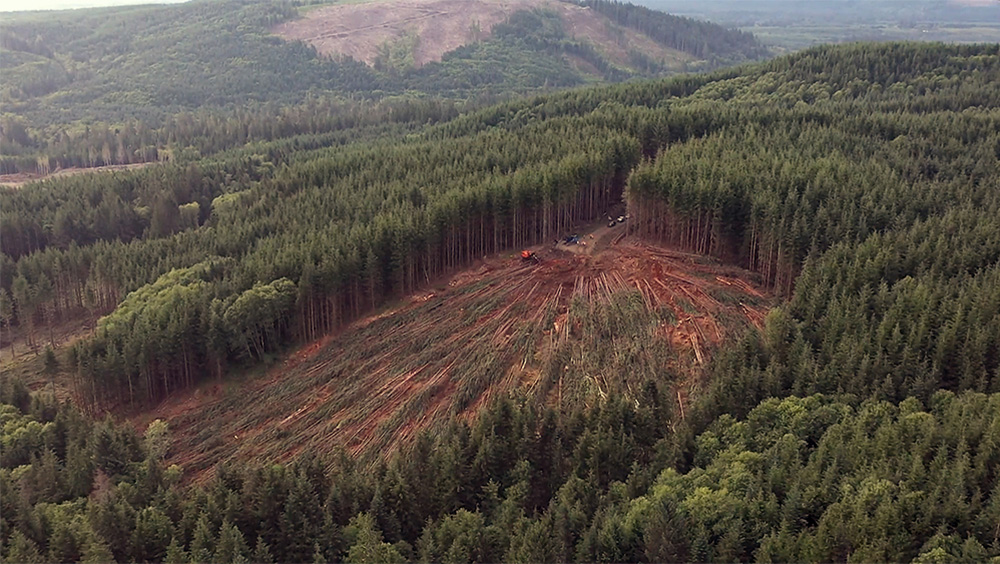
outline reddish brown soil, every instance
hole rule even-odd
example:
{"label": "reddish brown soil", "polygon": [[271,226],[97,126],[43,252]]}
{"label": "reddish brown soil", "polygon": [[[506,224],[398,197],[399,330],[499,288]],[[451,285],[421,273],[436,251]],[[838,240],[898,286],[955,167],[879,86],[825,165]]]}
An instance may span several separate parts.
{"label": "reddish brown soil", "polygon": [[[673,356],[671,371],[685,382],[676,392],[683,402],[693,380],[719,343],[760,322],[771,302],[744,271],[716,264],[704,257],[669,250],[622,238],[623,231],[602,226],[582,236],[583,245],[534,246],[541,263],[522,261],[517,253],[495,256],[417,294],[390,309],[353,324],[340,333],[304,347],[253,381],[210,384],[170,399],[132,421],[140,429],[156,418],[167,420],[175,438],[169,461],[183,466],[190,481],[206,480],[215,464],[224,460],[286,461],[304,450],[324,452],[340,448],[370,460],[384,457],[422,431],[455,416],[471,417],[493,398],[517,388],[531,394],[539,385],[540,371],[549,350],[574,338],[578,328],[568,312],[571,300],[606,301],[622,291],[637,291],[650,311],[671,311],[674,322],[664,322],[651,337],[669,343]],[[606,375],[592,375],[600,394],[610,389]]]}
{"label": "reddish brown soil", "polygon": [[537,8],[549,9],[561,15],[569,35],[592,43],[610,60],[621,65],[628,65],[628,49],[636,49],[656,59],[679,65],[692,59],[691,55],[661,46],[644,34],[617,26],[592,10],[568,3],[554,0],[393,0],[362,3],[338,4],[309,10],[299,19],[278,25],[271,31],[287,40],[303,40],[316,48],[320,54],[348,56],[372,65],[378,54],[379,47],[413,33],[419,38],[415,48],[414,61],[417,66],[442,59],[444,54],[466,44],[488,37],[494,25],[502,22],[515,11]]}

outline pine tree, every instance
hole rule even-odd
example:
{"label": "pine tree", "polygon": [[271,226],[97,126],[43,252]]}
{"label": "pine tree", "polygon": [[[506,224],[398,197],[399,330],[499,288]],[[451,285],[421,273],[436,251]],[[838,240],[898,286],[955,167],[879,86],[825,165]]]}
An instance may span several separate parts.
{"label": "pine tree", "polygon": [[[116,561],[108,545],[100,538],[95,535],[84,547],[81,562],[83,564],[105,564]],[[10,560],[13,562],[16,560]]]}
{"label": "pine tree", "polygon": [[29,539],[20,530],[15,530],[11,536],[6,561],[20,563],[31,564],[44,562],[43,556],[35,542]]}
{"label": "pine tree", "polygon": [[256,564],[273,564],[275,561],[268,546],[264,541],[262,537],[258,536],[256,544],[250,559]]}
{"label": "pine tree", "polygon": [[400,564],[406,561],[394,546],[383,541],[382,533],[378,530],[372,517],[366,513],[362,513],[351,519],[350,526],[356,530],[356,541],[348,550],[347,561],[361,564],[392,563]]}
{"label": "pine tree", "polygon": [[241,532],[233,525],[229,521],[224,520],[221,526],[215,552],[212,562],[220,564],[243,562],[248,562],[249,549]]}
{"label": "pine tree", "polygon": [[137,561],[149,561],[154,562],[163,560],[173,536],[173,524],[167,516],[154,507],[146,507],[136,514],[135,528],[132,533],[131,548],[132,557]]}
{"label": "pine tree", "polygon": [[215,540],[210,527],[207,517],[203,514],[198,520],[190,545],[189,552],[190,562],[204,563],[213,562],[213,557],[215,545]]}
{"label": "pine tree", "polygon": [[188,557],[182,545],[175,535],[172,539],[168,547],[163,561],[166,564],[187,564],[189,561]]}
{"label": "pine tree", "polygon": [[[0,287],[0,328],[8,332],[11,332],[11,323],[14,317],[14,308],[12,300],[5,288]],[[8,336],[9,342],[10,353],[12,360],[16,358],[13,335]]]}
{"label": "pine tree", "polygon": [[292,483],[280,520],[281,544],[275,549],[281,559],[298,562],[305,562],[311,560],[313,548],[313,541],[320,531],[323,521],[321,507],[308,481],[301,474],[297,473],[292,476]]}
{"label": "pine tree", "polygon": [[312,560],[313,564],[327,564],[328,561],[322,551],[320,547],[319,543],[315,543],[314,547]]}

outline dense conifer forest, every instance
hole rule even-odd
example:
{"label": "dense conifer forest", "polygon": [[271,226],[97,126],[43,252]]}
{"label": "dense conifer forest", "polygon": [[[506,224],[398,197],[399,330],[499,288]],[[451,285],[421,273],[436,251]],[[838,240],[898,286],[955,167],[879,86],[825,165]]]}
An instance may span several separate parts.
{"label": "dense conifer forest", "polygon": [[[59,320],[82,315],[96,320],[94,333],[71,348],[75,407],[3,379],[0,550],[7,561],[323,562],[494,561],[990,561],[1000,553],[1000,45],[857,44],[818,48],[759,64],[710,74],[566,91],[455,114],[442,110],[433,121],[361,119],[337,128],[252,143],[204,158],[133,171],[55,179],[2,193],[2,320],[41,349]],[[284,465],[221,465],[207,484],[184,484],[183,468],[165,465],[171,430],[159,421],[140,434],[118,421],[84,415],[148,405],[206,379],[264,363],[290,345],[311,341],[486,255],[549,241],[626,201],[629,235],[750,269],[786,303],[768,313],[762,331],[750,330],[718,353],[683,406],[666,373],[559,410],[529,394],[500,398],[471,420],[459,418],[381,461],[309,452]]]}

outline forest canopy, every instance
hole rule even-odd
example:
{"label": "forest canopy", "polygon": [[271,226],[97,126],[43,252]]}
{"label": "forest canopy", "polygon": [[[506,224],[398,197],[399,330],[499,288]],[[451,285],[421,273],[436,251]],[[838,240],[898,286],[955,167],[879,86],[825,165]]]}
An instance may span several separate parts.
{"label": "forest canopy", "polygon": [[[42,346],[53,323],[82,312],[101,321],[72,351],[80,407],[60,405],[5,379],[0,389],[3,449],[0,470],[2,554],[10,561],[455,561],[987,561],[1000,557],[1000,181],[1000,45],[859,44],[818,48],[750,66],[676,78],[574,90],[503,103],[428,123],[370,124],[253,143],[204,158],[127,172],[56,179],[0,194],[4,320]],[[142,437],[120,422],[91,420],[79,411],[148,405],[209,377],[260,365],[286,347],[312,340],[483,256],[547,241],[625,201],[629,236],[747,268],[786,302],[715,356],[684,406],[667,369],[641,386],[621,386],[560,411],[526,394],[492,400],[476,417],[458,418],[379,461],[306,453],[288,464],[220,466],[209,483],[185,488],[182,468],[164,464],[169,429],[152,424]]]}

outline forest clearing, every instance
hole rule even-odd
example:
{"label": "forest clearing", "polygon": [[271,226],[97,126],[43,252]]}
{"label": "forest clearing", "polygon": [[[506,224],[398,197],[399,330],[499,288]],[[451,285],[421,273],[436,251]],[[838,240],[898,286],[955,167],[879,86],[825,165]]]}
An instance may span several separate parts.
{"label": "forest clearing", "polygon": [[170,397],[132,421],[138,429],[159,418],[169,423],[174,439],[169,461],[184,467],[186,480],[205,482],[218,462],[230,461],[287,461],[301,451],[328,452],[341,447],[367,461],[384,459],[419,433],[458,416],[469,421],[492,400],[517,389],[533,400],[555,406],[585,405],[611,392],[630,397],[665,363],[678,393],[685,395],[698,381],[702,366],[720,343],[760,324],[774,300],[757,288],[749,272],[718,264],[706,257],[655,247],[624,237],[625,231],[602,226],[583,232],[580,245],[551,244],[532,247],[541,263],[527,262],[510,252],[488,258],[332,335],[304,346],[251,383],[210,383]]}
{"label": "forest clearing", "polygon": [[665,60],[675,64],[696,59],[691,54],[660,44],[641,32],[615,25],[594,10],[571,3],[547,0],[541,2],[526,0],[405,0],[391,3],[374,1],[340,3],[308,10],[300,18],[283,23],[272,29],[273,33],[289,41],[301,40],[315,47],[320,54],[331,56],[348,56],[372,66],[384,50],[396,43],[409,41],[414,66],[419,67],[434,61],[441,61],[444,55],[458,48],[490,37],[492,28],[519,10],[539,9],[550,10],[559,16],[569,36],[587,40],[599,46],[603,55],[616,64],[629,65],[629,50],[636,50],[656,60]]}
{"label": "forest clearing", "polygon": [[153,162],[111,165],[91,167],[68,167],[43,174],[35,172],[21,172],[6,174],[0,174],[0,188],[19,188],[29,183],[43,181],[47,179],[93,173],[131,170],[148,166],[157,163]]}
{"label": "forest clearing", "polygon": [[[986,562],[1000,558],[1000,198],[1000,45],[858,44],[818,47],[760,64],[696,75],[547,94],[478,107],[421,99],[348,116],[326,101],[215,117],[182,114],[159,129],[121,128],[122,155],[159,155],[159,139],[175,139],[180,157],[160,166],[100,175],[78,175],[0,191],[0,328],[12,336],[0,377],[0,560],[15,562]],[[604,59],[564,33],[551,12],[527,11],[494,28],[492,37],[451,56],[368,88],[455,79],[428,92],[478,92],[477,72],[520,89],[580,53],[598,68]],[[356,61],[321,58],[307,45],[280,41],[265,31],[300,12],[251,1],[239,20],[213,17],[235,4],[191,3],[217,27],[201,26],[205,50],[226,42],[229,22],[245,22],[267,39],[271,67],[242,63],[257,81],[295,93],[311,75],[293,61],[309,59],[330,84],[393,77]],[[605,0],[585,0],[621,25],[653,32],[718,64],[754,53],[752,36]],[[80,139],[7,121],[21,152],[0,162],[2,170],[35,171],[42,151],[62,167],[95,161],[113,130],[102,126]],[[165,65],[156,80],[191,86],[184,103],[234,100],[248,74],[225,75],[230,94],[206,80],[184,80]],[[19,46],[25,71],[48,55],[30,52],[50,37],[86,35],[35,21]],[[492,54],[529,62],[533,73],[511,82],[490,73]],[[731,46],[701,47],[691,39],[706,30]],[[249,42],[214,57],[252,55]],[[266,69],[281,69],[303,81],[277,81]],[[151,8],[134,16],[179,19]]]}

